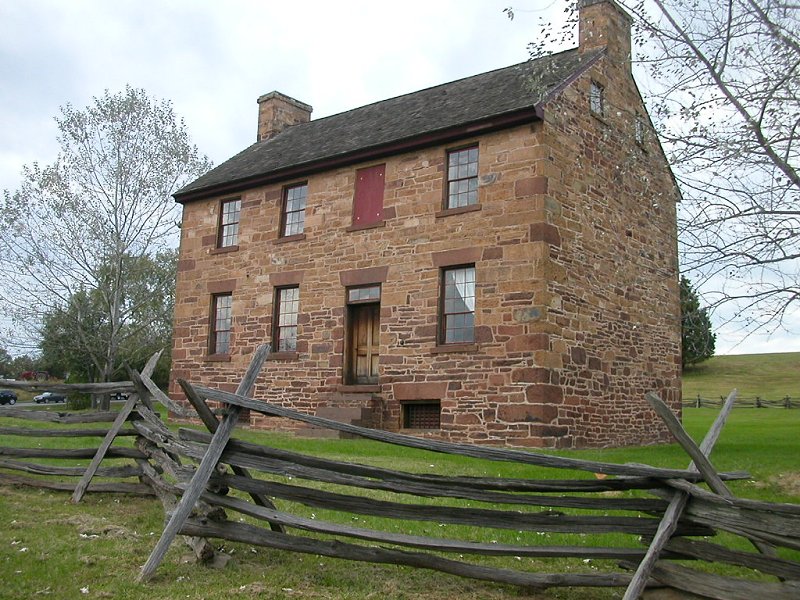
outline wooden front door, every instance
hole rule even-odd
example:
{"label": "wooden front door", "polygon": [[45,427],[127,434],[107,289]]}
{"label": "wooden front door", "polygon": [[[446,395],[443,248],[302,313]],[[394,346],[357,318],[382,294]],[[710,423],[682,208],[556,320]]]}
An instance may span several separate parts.
{"label": "wooden front door", "polygon": [[379,324],[380,304],[369,304],[357,304],[349,306],[347,363],[346,368],[346,383],[353,384],[378,384],[379,340],[380,328]]}

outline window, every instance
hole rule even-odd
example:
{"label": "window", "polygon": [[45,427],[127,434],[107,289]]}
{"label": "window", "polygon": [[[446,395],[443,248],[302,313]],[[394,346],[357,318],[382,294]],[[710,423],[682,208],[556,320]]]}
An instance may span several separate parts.
{"label": "window", "polygon": [[299,287],[295,286],[276,289],[275,311],[273,333],[273,348],[278,352],[295,352],[297,348],[297,329],[299,305]]}
{"label": "window", "polygon": [[373,286],[350,288],[348,290],[348,303],[354,303],[366,301],[369,302],[380,302],[381,290],[380,285],[373,285]]}
{"label": "window", "polygon": [[604,87],[595,81],[591,81],[590,96],[590,108],[591,112],[599,116],[604,116]]}
{"label": "window", "polygon": [[637,144],[642,145],[644,142],[645,130],[644,119],[640,114],[636,114],[634,123],[635,129],[635,140]]}
{"label": "window", "polygon": [[440,402],[411,403],[402,403],[402,409],[403,413],[402,417],[403,421],[403,428],[412,429],[440,429]]}
{"label": "window", "polygon": [[445,208],[449,209],[462,207],[477,204],[478,172],[478,146],[448,152],[448,194]]}
{"label": "window", "polygon": [[232,294],[227,293],[212,296],[212,305],[210,339],[209,350],[210,354],[228,354],[230,350],[230,338],[232,326]]}
{"label": "window", "polygon": [[474,265],[443,269],[441,300],[441,332],[440,341],[445,344],[458,343],[474,343],[475,284],[475,269]]}
{"label": "window", "polygon": [[218,236],[218,247],[221,248],[234,246],[238,245],[238,238],[241,204],[240,199],[222,201],[221,205]]}
{"label": "window", "polygon": [[302,234],[304,230],[305,213],[308,185],[306,183],[285,188],[284,192],[281,229],[281,237],[285,237]]}
{"label": "window", "polygon": [[355,183],[352,227],[363,227],[383,223],[383,205],[385,182],[385,164],[357,170]]}

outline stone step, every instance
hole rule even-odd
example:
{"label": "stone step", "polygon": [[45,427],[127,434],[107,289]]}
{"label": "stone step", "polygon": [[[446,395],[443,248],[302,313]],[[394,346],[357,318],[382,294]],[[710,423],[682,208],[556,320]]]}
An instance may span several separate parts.
{"label": "stone step", "polygon": [[321,396],[328,406],[363,406],[369,404],[376,396],[376,394],[370,393],[338,392],[331,392]]}
{"label": "stone step", "polygon": [[[372,409],[361,406],[324,406],[317,409],[314,415],[319,417],[324,418],[342,423],[365,427],[369,427],[372,422]],[[296,435],[299,437],[322,438],[331,438],[350,439],[356,436],[347,433],[311,425],[308,425],[297,430]]]}
{"label": "stone step", "polygon": [[352,423],[355,421],[363,421],[369,418],[372,412],[371,409],[364,407],[346,407],[329,406],[317,408],[315,415],[316,416],[345,423]]}
{"label": "stone step", "polygon": [[340,439],[340,432],[333,430],[310,426],[308,427],[300,428],[295,431],[295,436],[303,438],[326,439]]}

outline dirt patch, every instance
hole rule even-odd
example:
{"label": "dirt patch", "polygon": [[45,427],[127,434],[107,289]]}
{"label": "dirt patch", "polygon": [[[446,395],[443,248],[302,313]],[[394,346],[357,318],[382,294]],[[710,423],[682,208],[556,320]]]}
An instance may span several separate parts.
{"label": "dirt patch", "polygon": [[134,538],[139,537],[137,533],[126,528],[110,522],[103,518],[96,517],[89,515],[74,515],[58,521],[60,523],[67,523],[75,526],[82,537],[87,537],[100,536],[116,538]]}
{"label": "dirt patch", "polygon": [[800,472],[791,472],[789,473],[782,473],[771,476],[764,482],[756,482],[754,486],[761,488],[774,487],[783,494],[800,497]]}
{"label": "dirt patch", "polygon": [[800,497],[800,472],[794,472],[790,473],[786,473],[775,475],[770,478],[770,482],[777,486],[781,491],[787,494]]}

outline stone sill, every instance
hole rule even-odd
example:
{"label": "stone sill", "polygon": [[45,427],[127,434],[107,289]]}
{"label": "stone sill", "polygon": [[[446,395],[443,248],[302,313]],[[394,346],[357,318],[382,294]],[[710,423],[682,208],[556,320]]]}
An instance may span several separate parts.
{"label": "stone sill", "polygon": [[478,345],[474,343],[460,343],[456,344],[444,344],[438,345],[431,349],[431,353],[435,354],[444,353],[459,353],[476,352],[478,349]]}
{"label": "stone sill", "polygon": [[455,215],[478,211],[482,210],[482,204],[478,203],[476,204],[455,208],[445,209],[441,210],[435,213],[435,218],[440,218]]}
{"label": "stone sill", "polygon": [[267,356],[267,360],[282,361],[291,361],[299,359],[299,353],[290,351],[283,351],[281,352],[272,352]]}
{"label": "stone sill", "polygon": [[387,221],[381,220],[373,223],[354,225],[348,226],[346,229],[347,232],[359,231],[364,230],[382,227],[385,227]]}
{"label": "stone sill", "polygon": [[231,362],[231,354],[209,354],[204,357],[205,362]]}
{"label": "stone sill", "polygon": [[299,233],[301,234],[296,234],[288,236],[284,236],[274,240],[275,244],[287,243],[289,242],[305,240],[307,235],[304,233]]}
{"label": "stone sill", "polygon": [[214,255],[221,254],[238,251],[239,249],[239,245],[231,245],[233,246],[220,247],[214,248],[209,251],[209,254]]}
{"label": "stone sill", "polygon": [[379,393],[382,387],[378,384],[343,384],[338,386],[337,387],[337,392],[344,393]]}
{"label": "stone sill", "polygon": [[399,433],[406,435],[432,434],[442,434],[442,428],[430,428],[426,429],[420,428],[400,428]]}

